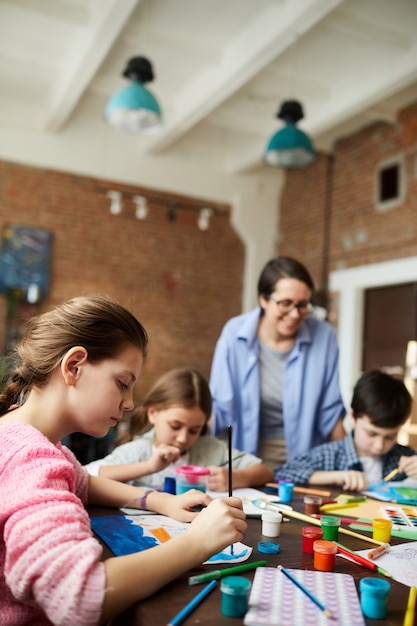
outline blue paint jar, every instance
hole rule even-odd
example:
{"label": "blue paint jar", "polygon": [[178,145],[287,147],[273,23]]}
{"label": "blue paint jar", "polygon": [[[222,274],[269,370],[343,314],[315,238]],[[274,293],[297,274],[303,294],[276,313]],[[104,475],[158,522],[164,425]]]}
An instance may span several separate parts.
{"label": "blue paint jar", "polygon": [[169,493],[173,495],[176,495],[176,481],[175,477],[165,477],[164,482],[164,491],[165,493]]}
{"label": "blue paint jar", "polygon": [[390,593],[391,585],[388,581],[376,578],[362,578],[359,584],[361,609],[364,616],[373,619],[385,619],[387,612],[387,605],[389,593]]}
{"label": "blue paint jar", "polygon": [[294,483],[289,479],[280,479],[278,486],[278,495],[281,502],[286,503],[291,502],[293,497],[293,493]]}
{"label": "blue paint jar", "polygon": [[248,609],[248,602],[251,583],[248,579],[238,576],[227,576],[221,580],[221,611],[224,616],[235,618],[243,617]]}

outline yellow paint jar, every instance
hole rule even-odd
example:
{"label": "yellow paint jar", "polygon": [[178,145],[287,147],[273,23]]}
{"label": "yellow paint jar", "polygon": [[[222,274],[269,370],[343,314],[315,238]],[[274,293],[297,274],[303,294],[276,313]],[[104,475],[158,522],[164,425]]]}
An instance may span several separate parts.
{"label": "yellow paint jar", "polygon": [[382,542],[389,543],[391,538],[392,521],[384,518],[375,518],[372,520],[373,534],[373,539]]}

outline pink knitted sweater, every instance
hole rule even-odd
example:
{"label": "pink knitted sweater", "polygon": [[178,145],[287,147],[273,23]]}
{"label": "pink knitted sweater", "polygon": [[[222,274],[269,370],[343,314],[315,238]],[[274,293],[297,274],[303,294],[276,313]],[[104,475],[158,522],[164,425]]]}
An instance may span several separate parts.
{"label": "pink knitted sweater", "polygon": [[83,505],[87,500],[88,475],[68,448],[53,444],[35,428],[25,423],[0,423],[0,626],[25,625],[93,626],[98,623],[105,592],[105,568],[100,560],[102,548],[92,534],[88,515]]}

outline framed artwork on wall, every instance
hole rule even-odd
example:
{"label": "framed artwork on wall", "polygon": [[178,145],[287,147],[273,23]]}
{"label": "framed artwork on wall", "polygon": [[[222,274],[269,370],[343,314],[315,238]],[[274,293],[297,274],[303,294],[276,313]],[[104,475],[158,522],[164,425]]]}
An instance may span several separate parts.
{"label": "framed artwork on wall", "polygon": [[44,229],[14,224],[7,224],[3,226],[0,262],[0,292],[6,293],[11,289],[17,289],[25,294],[25,299],[31,303],[37,303],[46,297],[49,291],[50,271],[52,252],[52,232]]}

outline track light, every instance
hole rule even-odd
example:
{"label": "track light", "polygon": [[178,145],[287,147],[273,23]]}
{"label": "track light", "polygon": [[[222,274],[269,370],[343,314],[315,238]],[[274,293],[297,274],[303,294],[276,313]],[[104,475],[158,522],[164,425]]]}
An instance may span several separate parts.
{"label": "track light", "polygon": [[116,215],[120,214],[122,211],[122,199],[121,201],[122,196],[121,192],[111,190],[107,192],[107,196],[111,199],[110,212],[111,214]]}
{"label": "track light", "polygon": [[197,219],[198,228],[203,231],[207,230],[209,227],[210,218],[213,214],[213,210],[209,208],[202,208],[199,213],[198,220]]}
{"label": "track light", "polygon": [[133,198],[132,199],[136,206],[135,215],[138,220],[143,220],[147,217],[148,213],[147,199],[143,196],[133,196]]}

